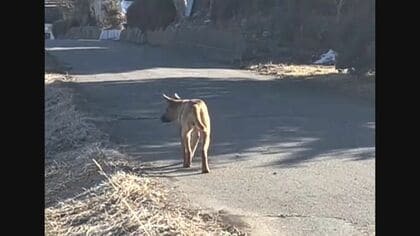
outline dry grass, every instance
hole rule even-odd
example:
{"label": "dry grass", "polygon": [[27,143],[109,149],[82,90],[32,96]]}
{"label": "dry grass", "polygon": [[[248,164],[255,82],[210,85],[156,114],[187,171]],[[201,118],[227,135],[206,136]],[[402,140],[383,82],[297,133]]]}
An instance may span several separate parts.
{"label": "dry grass", "polygon": [[247,69],[261,74],[274,76],[279,79],[301,79],[308,80],[312,83],[316,83],[325,87],[329,87],[350,95],[369,99],[374,101],[375,97],[375,76],[357,76],[346,73],[341,73],[335,69],[335,66],[313,65],[297,65],[275,64],[270,63],[266,64],[261,64],[248,66]]}
{"label": "dry grass", "polygon": [[70,76],[66,74],[66,75],[58,73],[47,73],[46,75],[45,73],[44,81],[46,85],[49,85],[55,82],[68,82],[73,81],[73,78]]}
{"label": "dry grass", "polygon": [[189,206],[186,200],[156,179],[152,179],[142,175],[141,166],[111,147],[108,137],[87,121],[87,117],[76,110],[72,102],[72,93],[69,87],[62,86],[63,81],[70,80],[63,75],[46,75],[45,82],[45,147],[46,154],[45,165],[45,235],[245,235],[234,227],[223,223],[219,214],[204,213]]}
{"label": "dry grass", "polygon": [[62,87],[60,81],[70,80],[64,76],[55,74],[46,75],[45,98],[45,126],[45,144],[46,158],[49,159],[59,152],[63,152],[79,148],[88,143],[92,143],[101,140],[106,140],[106,135],[100,132],[90,123],[86,122],[86,118],[76,111],[72,101],[72,94],[69,88],[63,86]]}
{"label": "dry grass", "polygon": [[337,74],[338,72],[334,66],[312,65],[297,65],[277,64],[267,63],[269,64],[264,64],[252,65],[247,68],[248,69],[259,73],[265,75],[272,75],[276,76],[280,78],[295,77],[309,76]]}
{"label": "dry grass", "polygon": [[224,226],[216,214],[200,214],[198,210],[193,210],[182,204],[182,200],[176,199],[158,182],[149,178],[141,177],[123,172],[118,172],[110,176],[103,172],[101,174],[106,176],[106,180],[94,187],[73,198],[56,205],[45,210],[46,224],[46,235],[241,235],[234,227]]}
{"label": "dry grass", "polygon": [[54,158],[45,162],[45,202],[46,206],[51,206],[63,200],[74,196],[99,183],[103,178],[98,175],[98,169],[92,161],[92,158],[96,158],[101,165],[103,165],[105,169],[112,173],[116,171],[124,171],[138,173],[141,171],[141,167],[137,165],[119,152],[113,149],[108,149],[97,143],[92,143],[80,148],[70,151],[56,154]]}
{"label": "dry grass", "polygon": [[82,188],[91,186],[95,182],[99,181],[97,177],[94,182],[91,176],[95,175],[96,169],[87,163],[91,162],[91,156],[98,156],[105,157],[104,153],[108,153],[108,159],[115,159],[119,157],[115,154],[109,155],[108,149],[104,149],[108,143],[106,135],[98,130],[90,123],[86,121],[87,117],[76,111],[73,101],[72,93],[68,87],[62,86],[63,81],[71,81],[70,77],[59,74],[46,74],[45,79],[45,167],[45,200],[47,206],[61,199],[74,195],[75,192],[82,192]]}

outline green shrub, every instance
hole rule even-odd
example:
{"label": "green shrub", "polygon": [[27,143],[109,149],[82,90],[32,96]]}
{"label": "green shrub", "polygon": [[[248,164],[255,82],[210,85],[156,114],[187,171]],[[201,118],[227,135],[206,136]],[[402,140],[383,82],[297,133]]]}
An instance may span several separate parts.
{"label": "green shrub", "polygon": [[174,4],[172,0],[137,0],[131,4],[127,11],[126,18],[127,16],[127,23],[129,27],[136,27],[140,29],[144,32],[150,30],[148,31],[153,31],[165,28],[176,19],[176,9]]}

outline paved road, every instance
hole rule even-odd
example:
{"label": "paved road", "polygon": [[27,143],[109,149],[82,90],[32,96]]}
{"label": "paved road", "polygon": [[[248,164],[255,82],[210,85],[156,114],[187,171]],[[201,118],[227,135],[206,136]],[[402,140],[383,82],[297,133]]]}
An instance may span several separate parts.
{"label": "paved road", "polygon": [[[232,219],[239,219],[246,223],[249,231],[256,235],[373,235],[375,223],[375,122],[373,102],[343,95],[332,89],[307,81],[275,80],[208,61],[193,52],[182,52],[113,42],[56,40],[47,42],[46,49],[72,67],[71,73],[76,76],[78,96],[77,103],[79,108],[95,117],[96,125],[111,135],[111,140],[134,158],[142,162],[150,175],[161,177],[186,194],[193,203],[202,207],[226,211]],[[177,128],[171,124],[161,124],[158,118],[166,106],[160,96],[162,92],[170,94],[176,92],[185,98],[200,97],[206,100],[212,116],[212,140],[210,154],[210,167],[213,173],[205,175],[200,174],[200,158],[195,158],[191,169],[182,169]]]}

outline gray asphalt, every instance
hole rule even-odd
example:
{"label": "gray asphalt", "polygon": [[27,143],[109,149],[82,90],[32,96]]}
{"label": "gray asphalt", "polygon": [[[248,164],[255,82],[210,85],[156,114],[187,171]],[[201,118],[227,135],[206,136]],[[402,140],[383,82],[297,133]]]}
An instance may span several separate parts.
{"label": "gray asphalt", "polygon": [[[209,61],[191,51],[171,50],[110,41],[68,40],[56,40],[46,42],[46,49],[73,68],[69,73],[76,77],[77,107],[93,117],[93,121],[111,137],[111,141],[143,165],[148,173],[169,183],[188,197],[192,203],[206,209],[219,210],[231,220],[241,220],[244,228],[253,235],[375,235],[375,107],[372,101],[342,94],[335,90],[310,81],[298,80],[277,80],[246,71],[233,69],[221,64]],[[161,124],[158,118],[165,109],[165,103],[161,97],[162,92],[169,94],[176,92],[182,97],[206,99],[212,119],[212,141],[209,152],[210,174],[200,174],[200,157],[195,157],[192,169],[181,169],[181,154],[177,127],[173,124]]]}

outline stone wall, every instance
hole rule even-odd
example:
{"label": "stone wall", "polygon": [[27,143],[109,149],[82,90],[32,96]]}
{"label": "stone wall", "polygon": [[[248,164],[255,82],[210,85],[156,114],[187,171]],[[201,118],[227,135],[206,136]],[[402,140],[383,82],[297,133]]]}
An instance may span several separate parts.
{"label": "stone wall", "polygon": [[197,52],[210,59],[222,62],[230,63],[240,61],[242,60],[242,56],[246,48],[246,43],[240,32],[233,30],[229,31],[211,28],[212,27],[194,28],[181,27],[177,28],[169,27],[164,31],[147,32],[147,41],[150,45],[159,46],[175,47],[188,50],[192,48]]}
{"label": "stone wall", "polygon": [[72,39],[99,39],[99,37],[101,33],[101,29],[95,26],[85,26],[83,27],[73,27],[69,29],[65,35],[65,38]]}
{"label": "stone wall", "polygon": [[126,29],[125,29],[121,32],[120,36],[120,40],[139,44],[143,44],[145,43],[145,39],[144,35],[140,29],[131,27]]}

